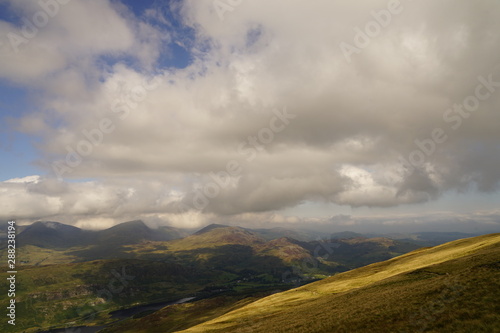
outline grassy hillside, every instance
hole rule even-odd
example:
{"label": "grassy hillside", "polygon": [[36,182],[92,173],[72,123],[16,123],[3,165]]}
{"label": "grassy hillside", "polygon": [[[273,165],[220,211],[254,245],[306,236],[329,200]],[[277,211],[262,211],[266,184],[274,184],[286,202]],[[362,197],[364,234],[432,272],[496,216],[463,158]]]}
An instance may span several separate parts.
{"label": "grassy hillside", "polygon": [[253,232],[239,227],[231,227],[220,225],[210,225],[190,236],[169,242],[169,249],[176,251],[184,251],[202,248],[214,247],[223,245],[234,244],[251,246],[264,243],[266,241]]}
{"label": "grassy hillside", "polygon": [[269,296],[219,317],[188,329],[182,332],[391,332],[495,332],[500,326],[500,233],[456,241],[427,249],[418,250],[396,258],[357,269],[298,288]]}

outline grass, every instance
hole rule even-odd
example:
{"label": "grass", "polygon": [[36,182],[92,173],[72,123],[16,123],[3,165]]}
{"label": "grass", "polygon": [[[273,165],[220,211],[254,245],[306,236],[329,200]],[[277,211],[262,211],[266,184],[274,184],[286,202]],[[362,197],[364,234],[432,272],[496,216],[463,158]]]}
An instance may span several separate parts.
{"label": "grass", "polygon": [[[36,266],[41,265],[64,264],[76,261],[78,258],[75,256],[68,254],[67,251],[50,249],[31,245],[25,245],[27,246],[17,247],[17,258],[21,258],[22,262],[18,262],[18,266],[25,265],[32,265]],[[7,248],[0,250],[0,254],[1,258],[7,258]]]}
{"label": "grass", "polygon": [[378,332],[417,331],[423,327],[426,331],[447,332],[485,332],[500,327],[500,307],[498,301],[500,297],[500,272],[498,263],[500,259],[500,234],[493,234],[453,242],[427,249],[415,251],[396,258],[357,269],[298,288],[272,295],[199,325],[187,329],[183,332]]}
{"label": "grass", "polygon": [[[109,322],[108,312],[124,307],[161,301],[176,300],[195,293],[209,283],[213,282],[223,284],[228,282],[227,278],[213,272],[203,271],[173,263],[141,260],[100,260],[88,262],[40,266],[19,266],[16,278],[16,311],[17,319],[15,328],[4,321],[0,323],[0,332],[19,332],[51,327],[64,327],[65,323],[74,322],[78,324],[91,325]],[[0,288],[7,290],[7,280],[0,281]],[[7,292],[0,296],[1,303],[7,302]],[[95,313],[95,318],[81,318],[86,314]],[[122,280],[116,279],[117,275],[122,277]]]}

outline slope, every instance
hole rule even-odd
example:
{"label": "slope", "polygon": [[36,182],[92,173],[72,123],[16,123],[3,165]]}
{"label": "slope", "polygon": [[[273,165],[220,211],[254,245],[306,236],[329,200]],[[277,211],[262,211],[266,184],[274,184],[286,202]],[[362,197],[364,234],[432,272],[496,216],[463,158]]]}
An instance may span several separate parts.
{"label": "slope", "polygon": [[38,221],[28,226],[21,232],[17,235],[17,242],[19,246],[32,245],[44,248],[61,248],[81,245],[86,243],[89,237],[89,232],[76,227],[56,222],[48,221]]}
{"label": "slope", "polygon": [[201,248],[214,247],[233,244],[251,246],[264,243],[266,241],[253,232],[243,228],[212,224],[189,236],[182,239],[176,240],[169,243],[169,248],[173,250],[191,250]]}
{"label": "slope", "polygon": [[182,332],[369,332],[414,332],[419,330],[465,332],[492,332],[494,327],[500,327],[500,310],[498,300],[500,296],[500,234],[491,234],[452,242],[428,249],[418,250],[387,261],[360,268],[298,288],[264,298],[220,317],[188,329]]}

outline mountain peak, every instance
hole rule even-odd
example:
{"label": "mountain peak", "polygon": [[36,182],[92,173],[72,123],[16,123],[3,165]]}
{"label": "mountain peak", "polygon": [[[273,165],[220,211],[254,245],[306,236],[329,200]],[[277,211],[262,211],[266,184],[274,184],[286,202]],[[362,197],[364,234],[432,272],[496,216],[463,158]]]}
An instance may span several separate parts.
{"label": "mountain peak", "polygon": [[207,226],[206,226],[203,228],[194,233],[193,235],[200,235],[208,232],[214,229],[221,228],[227,228],[230,226],[219,224],[211,224]]}
{"label": "mountain peak", "polygon": [[80,228],[70,225],[64,224],[59,222],[51,221],[37,221],[28,226],[27,227],[26,229],[38,230],[39,229],[51,229],[61,231],[74,231],[81,230]]}
{"label": "mountain peak", "polygon": [[50,247],[65,247],[76,242],[80,241],[83,231],[79,228],[61,223],[52,221],[38,221],[28,226],[19,234],[18,239],[20,244],[29,244],[37,246],[49,248]]}
{"label": "mountain peak", "polygon": [[105,230],[111,230],[115,231],[116,230],[133,228],[131,229],[151,229],[141,220],[131,220],[133,221],[129,221],[118,224]]}

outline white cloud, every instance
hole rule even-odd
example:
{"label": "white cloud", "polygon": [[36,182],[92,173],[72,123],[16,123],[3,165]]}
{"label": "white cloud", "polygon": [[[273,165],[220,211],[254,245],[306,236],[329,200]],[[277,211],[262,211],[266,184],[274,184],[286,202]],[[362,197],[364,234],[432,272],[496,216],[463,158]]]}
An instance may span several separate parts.
{"label": "white cloud", "polygon": [[40,176],[36,175],[32,175],[34,176],[28,176],[21,178],[15,178],[4,181],[4,183],[38,183],[40,180]]}
{"label": "white cloud", "polygon": [[[87,76],[98,75],[95,61],[97,56],[118,56],[129,55],[137,58],[146,66],[150,66],[159,56],[159,44],[162,39],[168,38],[168,34],[163,34],[144,23],[139,22],[122,5],[113,4],[109,1],[91,1],[74,0],[62,5],[57,1],[50,2],[40,1],[7,1],[11,8],[20,18],[20,22],[17,26],[0,20],[1,51],[0,76],[18,83],[31,85],[35,83],[42,85],[47,83],[47,78],[62,71],[71,71],[76,69]],[[67,77],[66,83],[73,83]],[[49,2],[51,6],[41,6]]]}
{"label": "white cloud", "polygon": [[[157,71],[153,77],[150,70],[161,52],[160,44],[172,36],[136,18],[121,5],[105,1],[75,1],[69,4],[17,55],[7,54],[8,62],[0,62],[0,76],[16,82],[31,84],[41,90],[38,107],[43,111],[21,118],[19,129],[29,133],[42,134],[40,165],[67,158],[68,148],[77,150],[79,143],[88,139],[84,133],[98,128],[102,119],[109,118],[114,127],[66,177],[97,179],[91,182],[56,185],[46,178],[34,187],[16,187],[10,197],[10,213],[36,217],[36,209],[21,213],[20,203],[46,193],[50,201],[40,211],[40,215],[52,213],[110,217],[167,214],[169,220],[175,220],[171,202],[181,201],[192,208],[197,186],[203,188],[214,181],[210,174],[225,171],[228,161],[235,160],[242,166],[237,176],[198,212],[193,211],[189,221],[206,221],[211,216],[272,212],[308,201],[323,201],[356,207],[365,205],[387,207],[434,200],[444,193],[469,188],[492,192],[497,191],[500,179],[499,122],[500,89],[494,82],[492,95],[468,116],[451,122],[443,118],[445,111],[475,92],[479,76],[500,82],[497,56],[500,51],[500,4],[489,0],[473,6],[467,1],[405,2],[403,11],[348,64],[339,47],[340,42],[353,43],[355,25],[361,27],[371,18],[370,12],[387,7],[387,1],[262,1],[246,1],[220,19],[209,1],[184,1],[181,12],[185,21],[195,29],[197,38],[191,51],[195,58],[188,68]],[[257,158],[247,161],[251,150],[244,153],[238,147],[270,125],[274,108],[285,108],[296,117],[256,152]],[[409,158],[418,147],[414,142],[430,139],[435,128],[443,128],[448,139],[434,149],[414,173],[407,172],[398,157]],[[123,64],[104,66],[96,60],[99,56],[125,54],[140,60],[141,69]],[[155,78],[162,82],[138,98],[132,94]],[[117,100],[123,102],[129,113],[112,111]],[[27,13],[37,9],[24,1],[18,8]],[[0,21],[0,31],[6,32],[16,28]],[[455,131],[450,126],[459,120],[462,126]]]}

